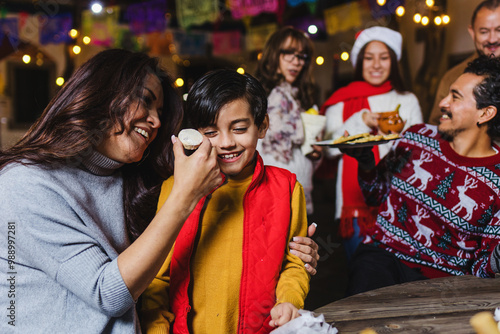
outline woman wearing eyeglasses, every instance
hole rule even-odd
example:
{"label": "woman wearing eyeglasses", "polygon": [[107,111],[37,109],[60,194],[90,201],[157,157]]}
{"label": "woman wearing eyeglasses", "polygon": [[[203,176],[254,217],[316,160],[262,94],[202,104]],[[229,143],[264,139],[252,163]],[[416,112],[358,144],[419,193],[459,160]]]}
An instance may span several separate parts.
{"label": "woman wearing eyeglasses", "polygon": [[260,140],[258,150],[262,157],[265,164],[284,168],[296,174],[298,180],[304,188],[308,214],[313,214],[313,205],[311,195],[313,185],[312,180],[315,164],[321,157],[321,147],[313,146],[314,151],[305,156],[300,148],[304,141],[304,129],[300,113],[312,107],[314,88],[311,71],[310,61],[313,51],[313,44],[305,33],[287,25],[271,35],[266,43],[255,75],[262,83],[268,94],[268,111],[270,122],[269,129],[264,139]]}
{"label": "woman wearing eyeglasses", "polygon": [[[354,66],[354,81],[348,85],[337,90],[323,105],[320,110],[325,113],[327,120],[325,132],[325,139],[337,138],[343,135],[346,131],[351,135],[370,132],[375,133],[381,132],[378,127],[379,112],[391,111],[396,109],[400,104],[399,113],[405,123],[404,130],[414,124],[423,122],[421,110],[416,96],[405,89],[398,65],[402,51],[402,37],[400,33],[385,27],[376,26],[361,31],[358,35],[351,51],[351,59]],[[357,162],[354,158],[343,155],[337,148],[330,148],[324,151],[327,158],[340,158],[337,171],[336,200],[336,219],[340,219],[339,226],[339,234],[344,241],[344,245],[347,257],[350,258],[365,235],[368,235],[375,222],[378,207],[370,207],[366,205],[365,200],[358,185]],[[373,151],[377,161],[388,153],[392,143],[388,143],[373,147]]]}

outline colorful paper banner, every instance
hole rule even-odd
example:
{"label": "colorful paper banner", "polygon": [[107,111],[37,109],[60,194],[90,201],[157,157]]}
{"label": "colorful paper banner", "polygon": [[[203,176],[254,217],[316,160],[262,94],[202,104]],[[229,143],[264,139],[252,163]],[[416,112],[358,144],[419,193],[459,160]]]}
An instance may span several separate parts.
{"label": "colorful paper banner", "polygon": [[214,32],[212,35],[212,39],[213,47],[212,52],[214,56],[223,55],[237,54],[241,52],[241,35],[242,35],[240,31],[224,31],[222,32]]}
{"label": "colorful paper banner", "polygon": [[206,55],[206,47],[209,41],[209,37],[208,33],[202,32],[197,32],[193,31],[187,32],[179,30],[175,30],[173,34],[174,38],[174,42],[176,46],[177,53],[181,55],[200,56]]}
{"label": "colorful paper banner", "polygon": [[217,19],[219,15],[218,0],[176,0],[176,10],[179,24],[182,28],[186,29],[193,25],[200,25],[207,22],[213,22]]}
{"label": "colorful paper banner", "polygon": [[236,19],[240,19],[245,16],[255,16],[263,12],[280,13],[280,0],[230,0],[230,7],[232,16]]}
{"label": "colorful paper banner", "polygon": [[0,21],[0,46],[3,44],[4,40],[8,41],[13,48],[17,48],[19,44],[18,22],[18,18],[2,18]]}
{"label": "colorful paper banner", "polygon": [[296,7],[304,3],[317,3],[318,0],[287,0],[287,4],[292,7]]}
{"label": "colorful paper banner", "polygon": [[165,0],[154,0],[128,6],[126,13],[126,17],[129,22],[131,31],[135,34],[140,34],[154,32],[163,32],[167,26],[167,22],[165,16],[167,8]]}
{"label": "colorful paper banner", "polygon": [[32,15],[25,13],[19,13],[19,35],[21,40],[26,41],[33,43],[39,43],[40,29],[39,20],[38,16]]}
{"label": "colorful paper banner", "polygon": [[173,43],[173,34],[169,31],[163,32],[152,32],[147,34],[146,39],[146,45],[149,50],[149,54],[154,56],[167,55],[171,54],[169,46]]}
{"label": "colorful paper banner", "polygon": [[84,10],[82,13],[82,33],[91,38],[91,43],[95,45],[99,45],[108,47],[113,45],[114,41],[117,37],[117,28],[120,8],[117,6],[105,7],[102,12],[98,14],[95,14],[89,10]]}
{"label": "colorful paper banner", "polygon": [[361,11],[360,6],[358,2],[351,2],[338,6],[327,9],[324,12],[325,22],[326,26],[326,30],[329,35],[333,35],[339,32],[344,31],[351,29],[360,27],[362,24]]}
{"label": "colorful paper banner", "polygon": [[275,23],[270,23],[270,24],[254,27],[250,27],[247,31],[246,39],[245,43],[247,51],[259,51],[263,49],[266,41],[269,36],[278,29],[278,25]]}
{"label": "colorful paper banner", "polygon": [[68,13],[61,14],[57,14],[51,17],[44,15],[39,15],[39,23],[40,43],[43,45],[51,43],[57,44],[62,43],[67,43],[72,41],[72,39],[69,35],[69,31],[73,28],[73,23],[72,14]]}

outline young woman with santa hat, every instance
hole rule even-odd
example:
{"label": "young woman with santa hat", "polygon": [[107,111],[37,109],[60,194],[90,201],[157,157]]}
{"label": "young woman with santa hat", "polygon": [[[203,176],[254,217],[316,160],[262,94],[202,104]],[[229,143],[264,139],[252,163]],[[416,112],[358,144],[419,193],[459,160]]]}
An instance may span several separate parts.
{"label": "young woman with santa hat", "polygon": [[[376,26],[361,31],[357,36],[351,52],[351,59],[355,68],[354,75],[354,81],[345,87],[339,89],[330,96],[321,108],[327,118],[325,134],[325,139],[342,137],[346,132],[351,135],[370,132],[375,133],[381,132],[378,126],[379,113],[394,110],[400,105],[399,113],[405,124],[404,130],[412,125],[423,121],[420,107],[416,96],[405,89],[398,65],[402,51],[402,37],[400,33],[385,27]],[[340,219],[339,232],[344,242],[347,257],[350,257],[364,236],[368,234],[375,221],[377,207],[370,207],[366,205],[357,180],[357,161],[351,157],[343,155],[337,148],[330,148],[325,151],[327,159],[339,158],[336,191],[336,219]],[[382,158],[389,150],[392,143],[388,143],[373,147],[376,159]]]}

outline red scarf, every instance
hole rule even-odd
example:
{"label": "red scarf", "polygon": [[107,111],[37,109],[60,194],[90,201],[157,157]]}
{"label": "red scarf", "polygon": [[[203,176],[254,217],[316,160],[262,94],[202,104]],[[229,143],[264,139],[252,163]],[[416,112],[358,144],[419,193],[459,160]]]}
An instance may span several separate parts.
{"label": "red scarf", "polygon": [[[342,238],[351,238],[354,232],[352,225],[352,218],[358,218],[358,224],[360,228],[360,235],[366,235],[375,223],[378,207],[368,207],[365,203],[362,193],[359,187],[357,170],[358,166],[357,161],[353,158],[343,154],[343,167],[342,184],[343,204],[339,232]],[[337,90],[321,107],[320,113],[324,114],[326,108],[339,102],[344,102],[343,117],[344,122],[354,114],[362,109],[366,109],[371,110],[367,97],[375,95],[383,94],[392,90],[392,85],[388,80],[379,86],[374,86],[364,81],[355,81],[348,85]],[[378,147],[374,145],[373,150],[377,164],[379,160],[379,156]]]}

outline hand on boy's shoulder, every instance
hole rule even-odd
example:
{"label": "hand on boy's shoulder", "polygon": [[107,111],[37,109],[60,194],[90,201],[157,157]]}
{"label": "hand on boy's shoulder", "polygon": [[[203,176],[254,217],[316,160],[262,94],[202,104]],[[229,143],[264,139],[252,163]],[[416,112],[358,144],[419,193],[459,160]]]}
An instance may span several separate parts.
{"label": "hand on boy's shoulder", "polygon": [[318,246],[316,242],[311,238],[314,234],[316,230],[316,224],[314,223],[309,226],[308,230],[307,237],[295,236],[289,246],[291,250],[291,253],[299,257],[305,264],[306,269],[310,275],[314,275],[317,273],[316,266],[317,268],[317,263],[320,257],[318,253]]}
{"label": "hand on boy's shoulder", "polygon": [[297,318],[299,315],[298,310],[293,304],[289,303],[283,303],[277,305],[272,308],[270,314],[272,319],[269,324],[272,327],[277,327],[281,326],[285,324],[291,320]]}

